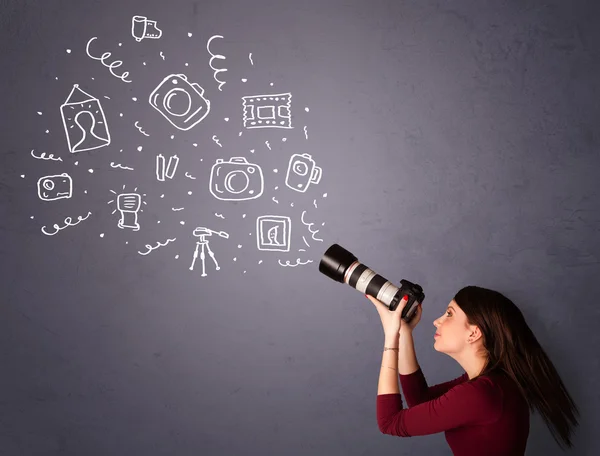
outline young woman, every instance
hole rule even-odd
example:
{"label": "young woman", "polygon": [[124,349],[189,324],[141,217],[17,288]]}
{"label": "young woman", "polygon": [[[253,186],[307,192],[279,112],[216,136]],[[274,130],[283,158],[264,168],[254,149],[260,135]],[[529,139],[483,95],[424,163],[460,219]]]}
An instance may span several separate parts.
{"label": "young woman", "polygon": [[[555,368],[527,324],[521,312],[514,303],[499,292],[475,286],[467,286],[460,290],[449,304],[444,315],[432,322],[436,328],[434,348],[456,360],[466,372],[454,380],[429,387],[415,357],[412,331],[421,319],[421,303],[413,320],[408,324],[399,317],[406,302],[406,296],[394,312],[372,296],[366,296],[376,307],[383,325],[385,342],[377,396],[377,420],[381,433],[402,437],[418,436],[444,432],[447,441],[455,456],[479,455],[496,456],[524,456],[529,432],[529,412],[537,409],[560,447],[572,447],[571,437],[578,420],[579,412]],[[404,409],[398,386],[398,374],[408,408]]]}

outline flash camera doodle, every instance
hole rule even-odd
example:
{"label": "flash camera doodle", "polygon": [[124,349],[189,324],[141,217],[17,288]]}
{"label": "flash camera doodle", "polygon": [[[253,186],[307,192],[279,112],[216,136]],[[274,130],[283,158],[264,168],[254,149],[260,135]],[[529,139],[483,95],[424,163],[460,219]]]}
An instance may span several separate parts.
{"label": "flash camera doodle", "polygon": [[265,251],[280,251],[287,252],[290,250],[291,228],[291,217],[271,215],[266,215],[257,217],[257,244],[258,250]]}
{"label": "flash camera doodle", "polygon": [[242,97],[243,103],[243,126],[248,129],[263,128],[278,128],[291,129],[291,100],[292,96],[291,93],[283,93],[279,94],[257,95]]}
{"label": "flash camera doodle", "polygon": [[111,141],[110,135],[103,110],[99,100],[81,89],[78,84],[74,85],[64,104],[62,104],[60,108],[62,120],[68,143],[69,151],[73,153],[101,148],[109,145]]}
{"label": "flash camera doodle", "polygon": [[72,178],[66,173],[61,173],[63,174],[45,176],[40,178],[37,183],[38,195],[41,200],[46,201],[52,201],[60,199],[68,199],[72,197]]}
{"label": "flash camera doodle", "polygon": [[132,35],[138,43],[144,39],[159,39],[162,35],[162,30],[157,27],[157,21],[150,20],[143,16],[132,16]]}
{"label": "flash camera doodle", "polygon": [[215,264],[215,270],[221,270],[213,252],[210,248],[208,239],[205,238],[212,236],[213,234],[227,239],[229,238],[229,234],[223,231],[216,231],[203,227],[196,227],[193,232],[193,236],[198,238],[193,256],[193,260],[189,269],[193,270],[196,261],[199,255],[199,248],[202,267],[202,272],[201,276],[203,277],[207,276],[206,271],[205,258],[206,260],[206,250]]}
{"label": "flash camera doodle", "polygon": [[210,193],[219,200],[234,201],[248,200],[257,198],[262,195],[264,188],[264,179],[262,169],[257,165],[249,162],[243,157],[233,157],[228,160],[218,159],[211,169],[209,184]]}
{"label": "flash camera doodle", "polygon": [[[138,213],[143,210],[141,209],[142,205],[147,203],[142,201],[142,196],[138,193],[133,193],[137,190],[137,186],[132,193],[124,193],[118,194],[116,199],[117,207],[112,213],[113,214],[118,210],[120,213],[120,218],[118,222],[118,227],[122,229],[129,228],[135,231],[139,231],[140,227],[138,220]],[[110,200],[108,204],[112,203],[116,200]],[[110,190],[111,193],[116,194],[113,190]],[[125,184],[122,188],[125,189]]]}
{"label": "flash camera doodle", "polygon": [[150,95],[149,100],[150,105],[163,115],[175,128],[182,130],[189,130],[205,118],[210,111],[210,101],[204,97],[204,89],[196,83],[189,83],[185,74],[171,74],[162,80]]}
{"label": "flash camera doodle", "polygon": [[291,156],[289,161],[285,183],[288,188],[300,192],[305,192],[311,184],[318,184],[322,176],[322,169],[316,165],[310,154],[306,153],[302,154],[295,154]]}

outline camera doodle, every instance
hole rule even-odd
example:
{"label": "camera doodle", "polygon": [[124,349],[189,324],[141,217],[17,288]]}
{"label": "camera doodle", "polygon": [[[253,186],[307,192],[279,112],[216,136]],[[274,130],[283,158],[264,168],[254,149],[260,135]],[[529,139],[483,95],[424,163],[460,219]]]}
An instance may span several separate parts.
{"label": "camera doodle", "polygon": [[205,118],[210,111],[210,101],[204,97],[204,89],[196,83],[189,83],[185,74],[172,74],[164,78],[149,96],[149,104],[159,112],[175,127],[181,130],[189,130]]}
{"label": "camera doodle", "polygon": [[257,217],[257,244],[258,250],[265,251],[280,251],[287,252],[290,250],[291,228],[291,217],[271,215],[266,215]]}
{"label": "camera doodle", "polygon": [[44,201],[52,201],[60,199],[68,199],[72,197],[72,178],[66,173],[61,173],[63,174],[45,176],[39,179],[37,183],[39,198]]}
{"label": "camera doodle", "polygon": [[212,195],[219,200],[236,201],[246,200],[258,198],[262,195],[264,187],[264,180],[262,170],[258,165],[250,163],[243,157],[233,157],[226,161],[218,158],[212,167],[209,184],[209,189]]}
{"label": "camera doodle", "polygon": [[64,104],[60,108],[63,124],[67,139],[69,149],[71,153],[86,151],[108,146],[111,141],[110,134],[108,130],[104,113],[101,105],[98,99],[80,89],[78,83],[74,85]]}
{"label": "camera doodle", "polygon": [[322,176],[322,169],[316,165],[310,154],[304,153],[306,154],[295,154],[290,157],[285,183],[288,188],[300,192],[305,192],[311,184],[318,184]]}
{"label": "camera doodle", "polygon": [[242,97],[243,103],[243,121],[244,127],[248,129],[261,128],[283,128],[288,129],[293,128],[291,125],[291,93],[283,93],[281,94],[258,95]]}

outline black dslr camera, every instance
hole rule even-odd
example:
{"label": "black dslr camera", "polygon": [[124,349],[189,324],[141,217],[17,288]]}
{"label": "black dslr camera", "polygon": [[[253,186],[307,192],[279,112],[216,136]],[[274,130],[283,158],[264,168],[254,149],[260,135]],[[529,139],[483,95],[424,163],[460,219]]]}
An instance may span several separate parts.
{"label": "black dslr camera", "polygon": [[360,292],[374,297],[386,305],[391,311],[395,310],[404,295],[408,295],[408,301],[402,311],[401,318],[406,322],[410,322],[416,313],[418,304],[423,302],[425,296],[421,286],[404,279],[400,281],[402,287],[399,288],[360,262],[353,254],[337,244],[332,244],[324,254],[319,265],[319,271],[334,280],[342,283],[346,283]]}

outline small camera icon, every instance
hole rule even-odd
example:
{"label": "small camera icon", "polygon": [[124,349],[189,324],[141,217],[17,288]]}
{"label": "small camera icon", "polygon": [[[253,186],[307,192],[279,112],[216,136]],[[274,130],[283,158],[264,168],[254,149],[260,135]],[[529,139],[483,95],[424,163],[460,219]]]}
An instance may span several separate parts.
{"label": "small camera icon", "polygon": [[322,175],[322,169],[316,165],[310,154],[304,153],[306,154],[295,154],[290,157],[285,184],[291,189],[300,192],[305,192],[311,184],[318,184]]}
{"label": "small camera icon", "polygon": [[48,201],[71,198],[72,194],[72,179],[66,172],[58,175],[50,175],[42,177],[38,181],[38,195],[41,200]]}
{"label": "small camera icon", "polygon": [[211,194],[220,200],[236,201],[254,199],[262,195],[264,187],[264,180],[262,170],[258,165],[250,163],[243,157],[233,157],[226,161],[221,159],[217,159],[211,170],[209,186]]}
{"label": "small camera icon", "polygon": [[183,74],[171,74],[160,83],[149,96],[149,104],[163,115],[172,125],[181,130],[189,130],[207,116],[210,111],[210,101],[204,97],[204,89],[198,84],[188,82],[187,77]]}

